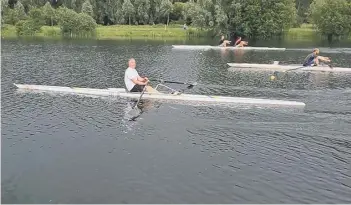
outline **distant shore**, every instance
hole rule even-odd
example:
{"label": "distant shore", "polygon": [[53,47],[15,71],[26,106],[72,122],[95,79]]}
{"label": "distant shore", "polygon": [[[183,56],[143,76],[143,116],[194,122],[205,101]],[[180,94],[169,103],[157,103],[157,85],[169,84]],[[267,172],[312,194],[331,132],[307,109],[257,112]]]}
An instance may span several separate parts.
{"label": "distant shore", "polygon": [[[196,38],[208,37],[207,31],[196,28],[189,27],[185,30],[182,25],[177,24],[168,26],[164,25],[130,25],[132,26],[126,25],[98,26],[96,29],[96,34],[95,38],[100,39],[118,39],[127,37],[130,38],[172,38],[185,38],[198,37]],[[284,32],[284,36],[291,38],[312,38],[318,36],[317,32],[312,25],[308,24],[304,24],[298,28],[292,28]],[[59,26],[43,26],[40,31],[35,34],[36,37],[43,36],[50,37],[57,37],[61,36],[61,32]],[[2,37],[16,37],[16,27],[12,25],[3,25],[1,32]],[[351,40],[351,35],[347,38]]]}
{"label": "distant shore", "polygon": [[[207,37],[207,31],[189,27],[185,30],[182,25],[171,25],[167,26],[163,25],[129,25],[119,25],[103,26],[99,25],[96,29],[96,33],[95,37],[98,39],[110,39],[127,37],[134,38],[134,37],[141,38],[176,38],[199,37]],[[59,26],[42,26],[41,30],[33,36],[50,36],[54,37],[57,36],[61,36],[61,31]],[[1,35],[4,37],[13,37],[17,36],[16,31],[16,27],[12,25],[6,25],[2,28]]]}

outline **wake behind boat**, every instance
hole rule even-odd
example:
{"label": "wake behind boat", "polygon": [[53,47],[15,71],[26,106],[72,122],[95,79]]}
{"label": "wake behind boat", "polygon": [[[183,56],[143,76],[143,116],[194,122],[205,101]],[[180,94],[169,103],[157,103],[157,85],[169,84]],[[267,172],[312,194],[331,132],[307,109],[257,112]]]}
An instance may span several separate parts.
{"label": "wake behind boat", "polygon": [[218,50],[226,49],[233,50],[269,50],[280,51],[284,51],[287,49],[285,48],[266,47],[252,47],[248,46],[240,47],[229,46],[225,47],[218,46],[204,45],[172,45],[172,49],[176,49],[191,50],[211,50],[209,49]]}
{"label": "wake behind boat", "polygon": [[[268,106],[272,106],[295,107],[302,108],[306,105],[303,102],[263,99],[236,97],[217,96],[207,95],[178,94],[178,95],[163,93],[149,93],[145,92],[143,95],[143,99],[156,99],[170,101],[174,101],[203,102],[221,104],[223,103],[228,104],[245,105]],[[17,88],[27,90],[39,91],[56,92],[74,94],[84,94],[102,96],[116,96],[135,99],[140,99],[140,93],[132,93],[128,92],[123,88],[114,88],[100,89],[86,88],[68,87],[52,86],[40,85],[18,84],[14,84]],[[160,83],[156,88],[157,89],[160,85],[165,86]],[[193,103],[188,103],[191,105]]]}
{"label": "wake behind boat", "polygon": [[334,72],[351,73],[351,68],[335,67],[329,67],[328,65],[308,66],[304,66],[297,64],[285,65],[273,63],[274,64],[261,64],[241,63],[226,63],[231,67],[230,70],[234,71],[238,70],[239,71],[279,71],[283,72],[287,71],[302,72]]}

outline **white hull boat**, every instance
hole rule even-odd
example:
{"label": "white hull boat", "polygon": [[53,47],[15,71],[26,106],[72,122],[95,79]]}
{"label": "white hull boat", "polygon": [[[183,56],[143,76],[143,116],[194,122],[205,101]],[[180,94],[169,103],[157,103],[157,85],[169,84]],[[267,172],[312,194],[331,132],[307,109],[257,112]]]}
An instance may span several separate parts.
{"label": "white hull boat", "polygon": [[[262,106],[276,106],[299,107],[304,107],[305,103],[302,102],[292,101],[277,100],[265,99],[245,98],[241,97],[231,97],[219,96],[203,95],[181,94],[180,95],[160,93],[146,93],[146,91],[142,97],[144,99],[154,99],[176,101],[203,102],[223,104],[253,105]],[[88,88],[66,87],[54,86],[38,85],[18,84],[14,84],[17,88],[22,89],[37,91],[59,92],[63,93],[80,94],[94,95],[103,96],[116,96],[128,98],[137,99],[140,97],[140,93],[132,93],[128,92],[123,88],[118,88],[96,89]]]}
{"label": "white hull boat", "polygon": [[252,47],[248,46],[242,47],[235,47],[231,46],[225,47],[218,46],[204,45],[172,45],[173,49],[193,50],[211,50],[209,49],[220,50],[226,49],[233,50],[269,50],[280,51],[284,51],[287,49],[285,48],[265,47]]}
{"label": "white hull boat", "polygon": [[285,65],[277,64],[259,64],[239,63],[227,63],[227,64],[234,69],[231,70],[237,70],[244,71],[242,70],[253,71],[251,70],[258,71],[279,71],[283,72],[291,70],[295,72],[341,72],[345,73],[346,72],[350,72],[351,74],[351,68],[336,67],[332,67],[332,68],[326,65],[314,66],[309,66],[305,67],[300,64]]}

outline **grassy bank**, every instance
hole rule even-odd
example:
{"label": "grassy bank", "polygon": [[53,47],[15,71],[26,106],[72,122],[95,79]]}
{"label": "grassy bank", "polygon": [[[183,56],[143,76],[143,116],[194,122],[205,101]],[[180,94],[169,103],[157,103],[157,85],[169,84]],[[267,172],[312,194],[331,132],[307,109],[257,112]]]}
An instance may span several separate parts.
{"label": "grassy bank", "polygon": [[[300,27],[296,28],[292,28],[285,32],[285,35],[290,38],[295,38],[300,39],[304,38],[305,39],[312,38],[320,36],[317,31],[315,27],[311,24],[302,24]],[[351,33],[347,38],[351,40]]]}
{"label": "grassy bank", "polygon": [[133,26],[125,25],[114,25],[112,26],[99,26],[96,30],[96,34],[97,38],[102,39],[118,37],[134,37],[157,38],[167,38],[172,37],[176,38],[195,37],[206,37],[208,32],[193,28],[189,28],[188,30],[184,30],[181,25],[171,25],[167,26],[163,25],[156,25],[152,26],[148,25]]}
{"label": "grassy bank", "polygon": [[[127,25],[123,25],[103,26],[99,25],[96,29],[96,39],[106,39],[123,38],[127,37],[132,38],[176,38],[199,37],[205,37],[208,35],[207,31],[189,27],[187,30],[182,29],[182,25],[171,25],[167,26],[163,25],[153,25],[155,26],[147,25],[143,25],[137,26],[133,25],[131,26]],[[61,34],[60,28],[57,26],[43,26],[40,31],[35,34],[35,36],[60,36]],[[16,37],[16,30],[15,26],[11,25],[4,25],[1,31],[1,35],[4,37]]]}
{"label": "grassy bank", "polygon": [[294,38],[300,38],[298,39],[305,38],[312,38],[318,36],[318,34],[316,30],[313,26],[312,24],[302,24],[300,27],[296,28],[292,28],[285,32],[285,34],[287,37]]}
{"label": "grassy bank", "polygon": [[[200,29],[189,27],[188,30],[184,30],[181,25],[171,25],[167,26],[163,25],[138,25],[140,26],[132,25],[121,25],[103,26],[99,25],[96,29],[96,39],[108,39],[131,38],[170,38],[177,38],[200,37],[204,37],[208,36],[208,32]],[[292,28],[285,32],[285,36],[289,38],[304,39],[310,39],[319,36],[315,28],[310,24],[304,24],[298,28]],[[58,26],[49,27],[51,26],[43,26],[40,31],[35,34],[35,36],[46,36],[57,37],[61,36],[61,32]],[[11,25],[3,25],[1,32],[2,37],[16,37],[16,30],[15,26]],[[351,39],[351,34],[348,38]]]}

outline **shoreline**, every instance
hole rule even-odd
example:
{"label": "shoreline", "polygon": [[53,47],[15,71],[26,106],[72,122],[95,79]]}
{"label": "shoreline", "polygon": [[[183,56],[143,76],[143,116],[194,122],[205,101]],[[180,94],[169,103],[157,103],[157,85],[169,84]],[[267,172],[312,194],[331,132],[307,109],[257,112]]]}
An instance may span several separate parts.
{"label": "shoreline", "polygon": [[[209,38],[208,31],[190,27],[186,30],[182,29],[182,25],[172,25],[167,26],[163,25],[121,25],[103,26],[99,25],[96,29],[95,35],[88,37],[70,37],[73,38],[91,38],[99,40],[138,39],[142,39],[169,40],[192,39],[192,38],[203,39]],[[61,29],[57,26],[42,26],[40,32],[38,32],[34,35],[30,36],[18,36],[16,33],[16,27],[12,25],[5,24],[1,30],[1,34],[2,38],[15,38],[36,37],[59,38],[68,38],[61,35]],[[312,25],[303,25],[298,28],[292,28],[284,32],[283,37],[302,39],[315,38],[322,38],[313,27]],[[345,39],[351,40],[351,35]]]}

